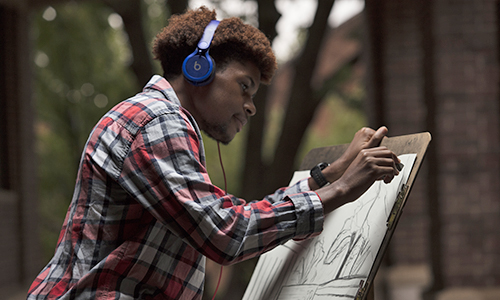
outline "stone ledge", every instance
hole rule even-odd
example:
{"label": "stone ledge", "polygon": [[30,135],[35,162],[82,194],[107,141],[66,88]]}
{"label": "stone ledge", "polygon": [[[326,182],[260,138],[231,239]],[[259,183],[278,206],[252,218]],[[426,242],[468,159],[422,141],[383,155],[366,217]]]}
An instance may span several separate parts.
{"label": "stone ledge", "polygon": [[[383,271],[377,274],[378,281],[379,280],[385,281],[387,287],[388,299],[394,299],[417,300],[422,300],[422,294],[431,283],[432,279],[430,268],[427,264],[420,264],[418,265],[398,265],[385,268]],[[377,293],[377,289],[375,289],[375,293]]]}
{"label": "stone ledge", "polygon": [[430,267],[427,265],[423,264],[421,265],[399,265],[392,267],[388,268],[386,272],[387,280],[390,286],[396,287],[401,286],[414,286],[424,288],[430,285],[432,279]]}
{"label": "stone ledge", "polygon": [[437,296],[436,300],[496,300],[500,299],[500,288],[496,287],[486,287],[482,288],[470,287],[463,288],[449,288],[440,292]]}

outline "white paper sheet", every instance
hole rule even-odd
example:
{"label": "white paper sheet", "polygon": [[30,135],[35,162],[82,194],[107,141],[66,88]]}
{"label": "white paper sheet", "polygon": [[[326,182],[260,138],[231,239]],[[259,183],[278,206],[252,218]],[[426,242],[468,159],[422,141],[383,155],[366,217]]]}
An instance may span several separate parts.
{"label": "white paper sheet", "polygon": [[[389,185],[377,180],[360,198],[335,210],[326,218],[323,232],[317,237],[300,242],[290,241],[283,245],[276,248],[260,257],[244,296],[242,300],[295,300],[354,299],[361,283],[366,281],[387,230],[387,221],[401,187],[406,184],[417,154],[407,154],[398,156],[404,165],[403,169]],[[296,172],[290,183],[309,176],[309,171]]]}

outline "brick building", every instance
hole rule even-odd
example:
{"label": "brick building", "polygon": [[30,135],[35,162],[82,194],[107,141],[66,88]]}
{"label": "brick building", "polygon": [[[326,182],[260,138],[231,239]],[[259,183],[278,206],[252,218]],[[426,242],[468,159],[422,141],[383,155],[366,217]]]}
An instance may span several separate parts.
{"label": "brick building", "polygon": [[500,116],[499,63],[500,2],[496,0],[420,0],[388,0],[384,1],[366,0],[365,11],[366,16],[368,69],[367,83],[369,91],[367,114],[373,127],[384,123],[390,128],[392,135],[424,131],[431,131],[433,138],[424,167],[417,180],[391,245],[387,271],[387,283],[394,288],[393,294],[403,289],[413,290],[416,295],[425,290],[438,291],[438,299],[499,299],[500,273],[500,162]]}
{"label": "brick building", "polygon": [[[500,59],[500,0],[365,0],[366,48],[367,113],[371,126],[388,125],[391,135],[428,131],[434,136],[431,146],[390,246],[386,261],[377,276],[377,299],[423,299],[422,292],[430,291],[438,300],[459,299],[500,299],[500,214],[500,133],[500,96],[499,81]],[[25,289],[41,267],[36,228],[36,161],[34,157],[33,109],[30,90],[29,7],[44,1],[30,0],[0,0],[0,138],[3,142],[0,152],[0,271],[0,294],[8,299],[13,288]]]}

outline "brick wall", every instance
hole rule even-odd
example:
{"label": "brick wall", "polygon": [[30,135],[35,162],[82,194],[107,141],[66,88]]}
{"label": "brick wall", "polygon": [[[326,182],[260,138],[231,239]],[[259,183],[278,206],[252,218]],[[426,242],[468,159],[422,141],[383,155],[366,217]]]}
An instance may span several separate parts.
{"label": "brick wall", "polygon": [[[376,108],[369,112],[374,123],[380,122],[388,126],[392,135],[428,130],[429,120],[435,122],[432,145],[435,149],[437,164],[431,169],[435,172],[440,212],[438,221],[441,226],[439,248],[442,282],[445,288],[463,286],[489,286],[500,285],[500,171],[499,46],[499,1],[489,0],[445,0],[423,1],[401,0],[375,1],[366,0],[368,14],[373,14],[373,7],[378,6],[377,21],[368,23],[379,28],[367,28],[369,32],[379,32],[381,45],[373,46],[378,41],[371,40],[371,49],[376,48],[379,52],[370,54],[371,59],[381,62],[368,79],[372,86],[371,101],[385,108],[381,118],[373,115]],[[430,166],[424,163],[392,242],[389,257],[392,264],[431,264],[431,250],[429,224],[428,188],[431,184],[426,176]],[[422,2],[431,5],[428,16],[422,13]],[[424,55],[424,50],[432,43],[432,55]],[[378,86],[372,84],[378,80],[373,77],[381,75],[383,79]],[[375,100],[377,87],[382,91],[382,96]],[[432,67],[431,73],[425,73],[425,64]],[[432,104],[428,103],[428,91],[432,93]],[[430,79],[433,84],[425,86],[425,81]]]}
{"label": "brick wall", "polygon": [[[425,130],[425,109],[423,100],[422,77],[422,50],[420,33],[418,29],[418,1],[404,0],[406,1],[387,1],[384,10],[388,16],[383,20],[385,45],[383,50],[385,93],[384,101],[385,113],[385,119],[383,123],[388,126],[391,135],[396,135],[420,132]],[[421,262],[426,259],[428,247],[426,240],[427,211],[422,177],[424,172],[420,172],[419,176],[409,197],[401,219],[391,245],[392,258],[395,262],[408,264]]]}
{"label": "brick wall", "polygon": [[440,136],[439,147],[439,154],[442,165],[440,177],[443,193],[440,200],[443,208],[442,216],[443,228],[443,261],[445,284],[453,286],[482,285],[500,284],[500,273],[497,267],[499,262],[500,211],[499,152],[499,111],[498,76],[499,67],[498,56],[498,1],[485,0],[477,1],[447,1],[441,0],[435,2],[434,10],[435,22],[436,78],[436,94],[439,100],[436,118]]}
{"label": "brick wall", "polygon": [[[407,0],[399,1],[367,1],[367,12],[378,16],[367,16],[372,21],[367,29],[368,34],[377,30],[380,37],[370,42],[380,45],[371,45],[370,49],[379,48],[378,53],[367,53],[372,60],[378,60],[381,65],[377,68],[373,61],[369,63],[368,85],[371,86],[367,113],[372,127],[386,125],[389,129],[390,136],[420,132],[426,130],[425,121],[426,110],[423,97],[422,52],[420,32],[418,30],[418,8],[417,1]],[[425,169],[426,160],[415,182],[389,248],[388,260],[390,264],[415,264],[426,262],[428,257],[428,238],[427,233],[428,217],[427,213]],[[373,102],[382,107],[383,112],[377,116]],[[380,94],[379,99],[372,99]]]}

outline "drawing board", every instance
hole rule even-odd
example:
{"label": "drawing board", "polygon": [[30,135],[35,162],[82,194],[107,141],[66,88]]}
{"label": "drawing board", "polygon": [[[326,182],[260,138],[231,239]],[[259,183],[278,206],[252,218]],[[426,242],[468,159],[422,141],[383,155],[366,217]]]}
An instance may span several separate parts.
{"label": "drawing board", "polygon": [[[389,185],[380,181],[376,182],[360,198],[337,209],[325,219],[324,230],[319,236],[303,241],[291,241],[268,252],[260,257],[244,296],[243,300],[312,300],[335,299],[365,299],[386,248],[391,237],[430,140],[428,133],[384,139],[381,144],[388,147],[396,153],[405,166]],[[330,162],[341,156],[347,145],[314,149],[307,155],[301,166],[301,171],[295,173],[291,183],[309,176],[309,169],[320,161]]]}

